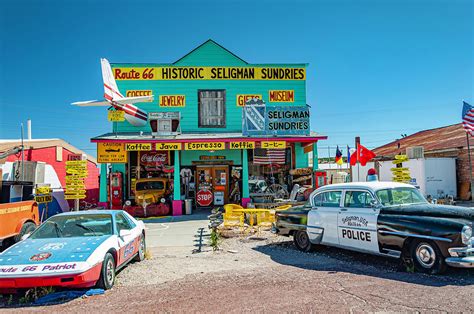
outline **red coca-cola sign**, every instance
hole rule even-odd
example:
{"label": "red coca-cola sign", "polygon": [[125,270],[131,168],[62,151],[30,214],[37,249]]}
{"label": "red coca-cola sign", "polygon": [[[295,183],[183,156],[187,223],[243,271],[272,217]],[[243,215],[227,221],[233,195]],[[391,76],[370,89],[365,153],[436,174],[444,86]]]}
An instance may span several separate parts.
{"label": "red coca-cola sign", "polygon": [[196,201],[198,205],[203,206],[210,206],[213,200],[213,193],[209,190],[199,190],[196,194]]}
{"label": "red coca-cola sign", "polygon": [[161,169],[163,165],[167,165],[168,163],[168,152],[166,151],[143,151],[141,152],[140,153],[140,165],[150,170],[153,169]]}

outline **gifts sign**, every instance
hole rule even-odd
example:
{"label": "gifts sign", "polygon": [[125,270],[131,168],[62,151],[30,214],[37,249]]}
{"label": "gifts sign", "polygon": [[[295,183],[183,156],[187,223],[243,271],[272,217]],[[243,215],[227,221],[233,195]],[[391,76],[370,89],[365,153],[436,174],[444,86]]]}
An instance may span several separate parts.
{"label": "gifts sign", "polygon": [[140,165],[149,171],[150,170],[161,170],[163,166],[164,165],[168,165],[168,151],[144,151],[140,152]]}

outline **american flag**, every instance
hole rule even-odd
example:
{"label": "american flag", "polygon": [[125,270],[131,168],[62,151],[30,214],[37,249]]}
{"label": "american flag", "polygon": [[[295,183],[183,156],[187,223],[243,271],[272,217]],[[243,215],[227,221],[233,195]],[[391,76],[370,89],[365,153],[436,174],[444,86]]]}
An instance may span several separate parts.
{"label": "american flag", "polygon": [[255,148],[253,151],[253,162],[256,164],[285,164],[286,162],[286,150],[284,149],[273,149]]}
{"label": "american flag", "polygon": [[462,123],[465,130],[472,136],[474,136],[474,108],[470,105],[464,101],[463,102],[462,119]]}

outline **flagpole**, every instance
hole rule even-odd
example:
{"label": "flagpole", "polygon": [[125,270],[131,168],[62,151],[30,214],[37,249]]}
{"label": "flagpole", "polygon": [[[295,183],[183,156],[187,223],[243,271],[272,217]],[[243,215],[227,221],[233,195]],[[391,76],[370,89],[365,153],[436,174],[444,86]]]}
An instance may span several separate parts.
{"label": "flagpole", "polygon": [[466,136],[468,152],[469,167],[470,173],[470,184],[471,196],[471,200],[473,200],[473,182],[472,165],[471,158],[470,145],[469,136],[468,132],[466,132]]}

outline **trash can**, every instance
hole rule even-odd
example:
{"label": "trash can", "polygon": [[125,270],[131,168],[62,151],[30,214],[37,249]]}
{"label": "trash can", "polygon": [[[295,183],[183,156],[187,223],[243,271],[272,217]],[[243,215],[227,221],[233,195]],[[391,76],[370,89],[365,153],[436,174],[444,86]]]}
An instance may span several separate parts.
{"label": "trash can", "polygon": [[191,215],[192,213],[192,199],[186,199],[185,202],[185,214],[187,215]]}

